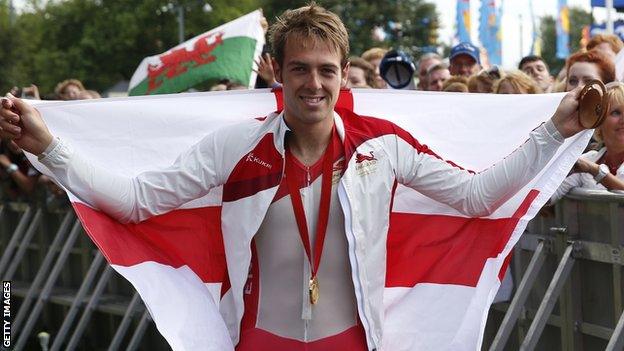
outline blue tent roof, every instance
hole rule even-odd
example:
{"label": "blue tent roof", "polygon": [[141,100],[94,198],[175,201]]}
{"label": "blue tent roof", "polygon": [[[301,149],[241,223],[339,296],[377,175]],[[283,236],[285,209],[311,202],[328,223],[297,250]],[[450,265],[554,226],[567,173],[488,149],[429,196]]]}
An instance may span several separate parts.
{"label": "blue tent roof", "polygon": [[[605,7],[605,0],[591,0],[591,6],[594,7]],[[613,0],[614,7],[620,9],[624,9],[624,0]]]}

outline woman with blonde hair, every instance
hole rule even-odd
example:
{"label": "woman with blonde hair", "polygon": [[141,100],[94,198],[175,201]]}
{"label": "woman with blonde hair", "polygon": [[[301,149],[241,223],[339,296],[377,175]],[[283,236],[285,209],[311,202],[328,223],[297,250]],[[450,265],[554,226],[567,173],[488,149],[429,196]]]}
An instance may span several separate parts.
{"label": "woman with blonde hair", "polygon": [[469,92],[468,85],[468,78],[463,76],[456,75],[452,76],[443,83],[442,91],[449,92],[463,92],[461,93]]}
{"label": "woman with blonde hair", "polygon": [[542,90],[536,82],[529,76],[523,72],[519,71],[507,72],[504,77],[494,83],[493,92],[497,94],[537,94],[542,93]]}
{"label": "woman with blonde hair", "polygon": [[624,190],[624,83],[614,82],[607,85],[607,92],[609,100],[609,109],[605,120],[601,126],[595,130],[594,138],[603,143],[603,147],[598,150],[592,150],[582,155],[576,163],[572,174],[568,176],[551,198],[551,204],[576,187],[607,190]]}

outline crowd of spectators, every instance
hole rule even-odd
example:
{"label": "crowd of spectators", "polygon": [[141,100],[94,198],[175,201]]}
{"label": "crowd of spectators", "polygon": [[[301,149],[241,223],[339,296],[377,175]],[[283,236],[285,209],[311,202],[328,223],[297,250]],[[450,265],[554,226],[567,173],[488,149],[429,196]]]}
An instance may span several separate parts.
{"label": "crowd of spectators", "polygon": [[[410,82],[402,88],[424,91],[454,93],[537,94],[569,91],[586,84],[589,80],[596,79],[609,84],[610,107],[606,123],[596,131],[594,141],[579,161],[562,189],[568,189],[570,185],[613,190],[624,190],[624,91],[622,83],[616,83],[615,61],[623,54],[624,43],[615,35],[596,35],[587,44],[586,48],[571,55],[561,71],[554,76],[543,58],[531,54],[521,59],[516,70],[504,70],[500,67],[483,62],[481,49],[470,43],[460,43],[452,48],[448,57],[443,57],[436,53],[423,53],[413,65],[413,75]],[[45,189],[45,202],[58,204],[64,196],[62,190],[31,166],[24,154],[14,143],[2,140],[0,144],[0,201],[29,201],[38,188]],[[397,55],[396,50],[375,47],[367,50],[360,56],[349,57],[350,66],[346,88],[393,89],[382,75],[384,60],[388,60],[388,55]],[[73,100],[102,98],[98,92],[86,89],[78,79],[67,79],[57,84],[54,94],[42,97],[48,100]],[[279,88],[280,84],[273,69],[271,54],[265,52],[255,62],[255,71],[258,77],[257,87]],[[31,99],[41,99],[37,86],[31,85],[23,88],[15,87],[8,91],[15,96]],[[246,85],[227,79],[223,79],[210,87],[209,91],[247,89]],[[562,190],[555,197],[563,196]]]}

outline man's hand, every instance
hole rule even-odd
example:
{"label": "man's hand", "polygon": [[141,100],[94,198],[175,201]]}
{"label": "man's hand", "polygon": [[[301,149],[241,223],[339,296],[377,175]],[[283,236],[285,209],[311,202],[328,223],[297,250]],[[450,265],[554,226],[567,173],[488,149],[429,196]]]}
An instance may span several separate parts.
{"label": "man's hand", "polygon": [[579,103],[579,96],[583,87],[578,87],[565,95],[561,101],[555,113],[551,119],[557,129],[564,138],[570,137],[585,129],[580,123],[578,111]]}
{"label": "man's hand", "polygon": [[0,137],[10,139],[16,143],[22,149],[35,155],[39,155],[46,149],[53,139],[38,110],[26,103],[20,99],[8,94],[7,97],[2,99],[0,109]]}

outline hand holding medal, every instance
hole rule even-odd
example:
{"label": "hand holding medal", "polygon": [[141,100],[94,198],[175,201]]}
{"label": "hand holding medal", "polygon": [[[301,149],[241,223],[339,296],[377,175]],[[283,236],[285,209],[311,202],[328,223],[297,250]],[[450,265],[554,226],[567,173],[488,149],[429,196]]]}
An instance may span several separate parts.
{"label": "hand holding medal", "polygon": [[605,119],[609,109],[609,100],[607,96],[607,91],[605,85],[599,80],[594,79],[588,82],[583,88],[580,93],[579,100],[579,106],[578,110],[579,114],[579,121],[582,126],[587,129],[593,129],[599,127]]}

